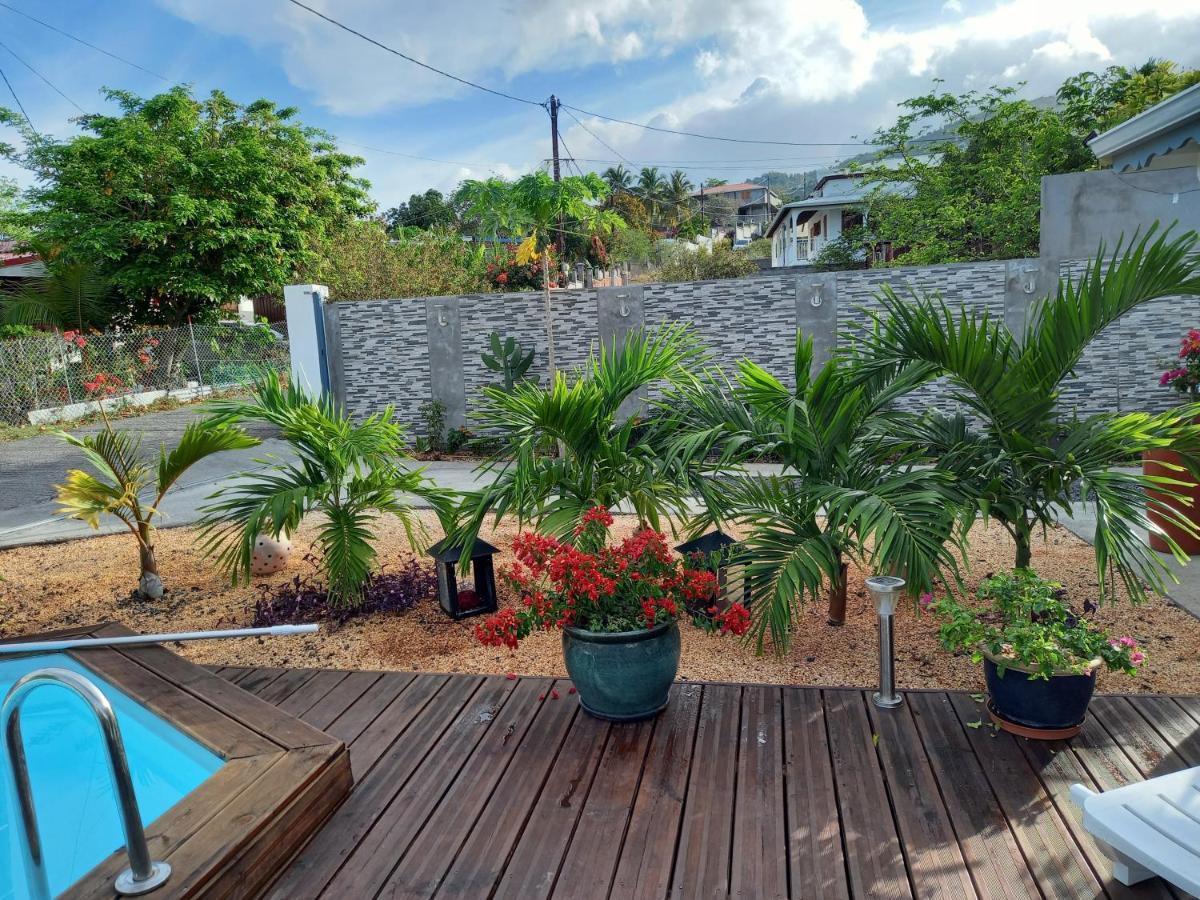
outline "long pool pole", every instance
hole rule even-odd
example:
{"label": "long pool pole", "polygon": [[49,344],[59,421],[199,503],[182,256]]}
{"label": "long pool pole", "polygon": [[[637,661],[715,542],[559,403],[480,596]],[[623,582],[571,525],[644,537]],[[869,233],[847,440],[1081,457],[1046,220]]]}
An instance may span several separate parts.
{"label": "long pool pole", "polygon": [[263,636],[288,636],[317,633],[318,624],[303,624],[250,628],[153,634],[149,635],[127,635],[92,638],[73,638],[57,640],[0,644],[0,654],[18,654],[104,647],[152,644],[198,640],[224,639]]}

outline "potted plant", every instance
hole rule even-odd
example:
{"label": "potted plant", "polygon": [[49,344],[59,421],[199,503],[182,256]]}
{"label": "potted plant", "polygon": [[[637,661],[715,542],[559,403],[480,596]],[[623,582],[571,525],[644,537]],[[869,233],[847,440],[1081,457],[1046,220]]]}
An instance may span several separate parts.
{"label": "potted plant", "polygon": [[934,602],[927,593],[920,602],[942,620],[938,635],[945,649],[969,652],[974,661],[983,663],[989,698],[988,711],[1001,728],[1021,736],[1047,740],[1068,738],[1078,733],[1094,690],[1098,671],[1102,667],[1132,675],[1146,657],[1132,637],[1113,637],[1103,628],[1068,606],[1062,586],[1041,578],[1031,569],[1020,569],[985,579],[977,593],[982,605],[965,605],[951,596]]}
{"label": "potted plant", "polygon": [[[1152,504],[1148,510],[1148,517],[1160,530],[1150,530],[1149,541],[1151,548],[1159,552],[1170,552],[1167,536],[1177,544],[1182,551],[1190,556],[1200,554],[1200,484],[1173,484],[1171,494],[1148,489],[1148,497],[1169,507],[1196,527],[1193,531],[1189,532],[1156,510]],[[1160,376],[1159,386],[1168,387],[1182,395],[1191,403],[1200,398],[1200,329],[1190,329],[1182,340],[1177,363]],[[1184,460],[1176,450],[1157,448],[1145,451],[1143,455],[1143,474],[1149,477],[1164,478],[1180,481],[1189,481]]]}
{"label": "potted plant", "polygon": [[[562,629],[564,662],[586,712],[610,721],[633,721],[653,717],[667,705],[670,687],[677,672],[680,655],[678,621],[687,603],[715,596],[717,577],[710,571],[688,567],[683,560],[672,555],[664,534],[646,526],[616,545],[607,545],[608,529],[614,520],[605,507],[594,507],[585,513],[570,542],[535,532],[522,533],[512,544],[516,562],[503,573],[506,582],[520,594],[520,606],[503,608],[476,627],[476,636],[484,645],[517,647],[519,640],[538,630]],[[706,630],[744,635],[749,626],[749,613],[737,602],[705,623]]]}

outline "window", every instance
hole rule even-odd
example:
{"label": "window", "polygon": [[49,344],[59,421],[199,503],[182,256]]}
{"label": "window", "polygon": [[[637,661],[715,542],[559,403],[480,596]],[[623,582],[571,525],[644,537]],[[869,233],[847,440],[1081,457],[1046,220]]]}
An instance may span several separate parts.
{"label": "window", "polygon": [[810,242],[808,237],[804,236],[796,237],[796,255],[797,259],[808,259],[810,250]]}
{"label": "window", "polygon": [[740,194],[741,200],[749,200],[751,196],[751,190],[743,190]]}
{"label": "window", "polygon": [[813,225],[811,227],[811,233],[813,237],[819,237],[821,234],[821,228],[824,217],[822,219],[814,221]]}

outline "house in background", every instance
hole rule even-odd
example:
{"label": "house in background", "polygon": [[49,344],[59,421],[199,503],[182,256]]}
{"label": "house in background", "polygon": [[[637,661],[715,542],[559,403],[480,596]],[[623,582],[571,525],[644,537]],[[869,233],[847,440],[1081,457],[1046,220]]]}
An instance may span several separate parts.
{"label": "house in background", "polygon": [[45,277],[46,271],[44,264],[36,254],[31,252],[18,252],[16,242],[12,241],[0,240],[0,293],[12,291],[30,280]]}
{"label": "house in background", "polygon": [[862,224],[864,220],[863,205],[872,187],[867,182],[863,173],[843,172],[824,176],[817,182],[810,198],[783,205],[768,227],[765,236],[772,241],[772,267],[811,265],[824,246],[839,237],[845,229]]}
{"label": "house in background", "polygon": [[762,234],[782,204],[781,198],[768,187],[750,182],[707,186],[690,194],[703,211],[706,199],[718,198],[731,204],[736,212],[729,222],[720,222],[722,235],[732,238],[735,244],[746,243]]}

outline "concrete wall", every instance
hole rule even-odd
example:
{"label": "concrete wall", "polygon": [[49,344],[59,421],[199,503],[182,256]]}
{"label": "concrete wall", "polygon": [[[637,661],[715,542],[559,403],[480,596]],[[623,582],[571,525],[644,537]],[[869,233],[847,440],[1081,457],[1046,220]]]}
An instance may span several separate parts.
{"label": "concrete wall", "polygon": [[1200,229],[1200,182],[1195,166],[1171,169],[1123,173],[1106,170],[1073,173],[1043,177],[1042,183],[1040,255],[1045,259],[1063,261],[1091,258],[1102,242],[1111,249],[1123,233],[1127,241],[1138,228],[1144,233],[1151,223],[1159,220],[1164,226],[1177,221],[1176,233],[1186,229]]}
{"label": "concrete wall", "polygon": [[[813,336],[819,363],[835,349],[840,336],[866,327],[879,290],[888,284],[902,296],[913,292],[941,294],[951,307],[985,311],[1021,334],[1038,298],[1053,290],[1057,276],[1078,271],[1082,263],[1061,264],[1030,259],[919,267],[901,267],[826,273],[785,273],[730,280],[555,292],[552,301],[558,367],[578,368],[602,341],[620,340],[630,329],[673,321],[689,321],[723,367],[731,370],[739,358],[750,357],[788,381],[797,328]],[[339,397],[357,416],[394,404],[402,421],[417,425],[419,406],[434,397],[446,406],[450,427],[470,423],[483,386],[500,381],[481,361],[491,330],[536,350],[531,374],[548,375],[542,294],[533,292],[333,303],[326,306],[327,334],[339,343],[328,352],[332,381]],[[1063,410],[1066,415],[1118,410],[1167,408],[1176,398],[1156,385],[1160,364],[1195,317],[1195,307],[1162,300],[1135,312],[1103,335],[1085,357],[1065,392]],[[953,407],[944,385],[934,384],[904,401],[909,408]]]}

